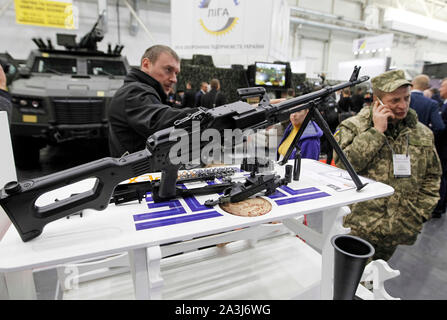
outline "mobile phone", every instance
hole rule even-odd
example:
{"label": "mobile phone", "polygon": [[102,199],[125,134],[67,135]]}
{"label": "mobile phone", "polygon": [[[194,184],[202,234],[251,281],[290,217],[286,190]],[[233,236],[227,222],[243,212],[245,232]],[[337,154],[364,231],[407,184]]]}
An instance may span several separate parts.
{"label": "mobile phone", "polygon": [[[384,104],[378,96],[377,98],[379,102],[382,106],[386,106]],[[387,123],[391,123],[393,119],[392,117],[388,117],[387,121],[389,122]]]}

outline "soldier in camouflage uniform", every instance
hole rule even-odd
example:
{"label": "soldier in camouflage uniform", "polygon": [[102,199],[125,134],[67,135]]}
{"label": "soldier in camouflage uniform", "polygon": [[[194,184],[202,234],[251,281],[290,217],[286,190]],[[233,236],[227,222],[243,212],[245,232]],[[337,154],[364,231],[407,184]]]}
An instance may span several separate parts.
{"label": "soldier in camouflage uniform", "polygon": [[[430,129],[418,121],[415,111],[409,108],[411,83],[406,80],[402,70],[392,70],[372,79],[374,94],[374,102],[371,107],[365,107],[355,116],[347,119],[340,124],[335,134],[336,139],[358,174],[392,186],[396,190],[392,196],[355,204],[351,208],[352,213],[344,218],[344,225],[351,228],[351,233],[368,241],[375,247],[374,259],[388,260],[393,254],[398,245],[410,245],[414,243],[422,228],[423,223],[428,220],[439,198],[439,186],[441,171],[440,162],[434,146],[434,138]],[[344,167],[338,157],[334,152],[335,165]],[[399,159],[393,160],[393,155],[398,155]]]}

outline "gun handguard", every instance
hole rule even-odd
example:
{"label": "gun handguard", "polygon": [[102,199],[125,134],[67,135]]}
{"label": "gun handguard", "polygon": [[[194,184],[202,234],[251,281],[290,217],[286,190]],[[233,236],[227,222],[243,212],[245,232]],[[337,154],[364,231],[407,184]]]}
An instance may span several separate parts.
{"label": "gun handguard", "polygon": [[[118,159],[108,157],[69,169],[39,178],[17,182],[8,182],[0,192],[0,204],[18,231],[23,241],[31,240],[41,234],[44,226],[48,223],[87,208],[102,210],[108,206],[111,196],[116,185],[125,180],[152,171],[150,158],[152,154],[147,149]],[[36,202],[41,195],[68,185],[84,180],[90,178],[97,178],[93,189],[53,203],[42,207],[36,206]]]}

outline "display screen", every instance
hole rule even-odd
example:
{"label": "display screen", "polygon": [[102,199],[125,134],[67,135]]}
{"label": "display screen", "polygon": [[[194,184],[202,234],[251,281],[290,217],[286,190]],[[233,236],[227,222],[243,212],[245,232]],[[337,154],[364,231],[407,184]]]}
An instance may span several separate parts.
{"label": "display screen", "polygon": [[428,64],[424,65],[423,70],[423,74],[427,74],[430,78],[435,79],[444,79],[447,75],[447,63],[440,63],[436,64]]}
{"label": "display screen", "polygon": [[255,65],[255,85],[264,86],[281,87],[285,87],[286,83],[286,64],[276,64],[272,63],[256,62]]}

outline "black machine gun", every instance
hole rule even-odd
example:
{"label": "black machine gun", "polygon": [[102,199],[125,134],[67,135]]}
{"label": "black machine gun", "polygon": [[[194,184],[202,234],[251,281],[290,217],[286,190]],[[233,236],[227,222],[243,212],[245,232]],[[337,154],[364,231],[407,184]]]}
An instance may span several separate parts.
{"label": "black machine gun", "polygon": [[[119,158],[105,158],[42,177],[18,182],[14,181],[7,183],[0,192],[0,204],[18,231],[23,241],[28,241],[40,235],[45,225],[53,221],[86,209],[104,210],[108,205],[116,186],[125,180],[151,172],[161,172],[161,178],[158,184],[152,188],[152,194],[161,201],[175,198],[178,194],[177,189],[178,171],[185,167],[188,161],[193,160],[208,143],[201,141],[193,144],[194,136],[200,136],[200,131],[212,128],[222,133],[227,129],[253,130],[262,129],[288,119],[290,114],[306,109],[310,110],[301,129],[313,118],[321,128],[347,169],[358,190],[362,189],[364,186],[334,138],[328,126],[315,106],[328,95],[344,88],[353,86],[368,80],[367,76],[358,78],[359,68],[356,67],[349,81],[272,105],[262,87],[237,90],[242,99],[252,96],[262,96],[262,100],[257,107],[242,101],[236,102],[211,109],[200,109],[195,113],[175,122],[174,126],[159,131],[150,136],[147,140],[145,149]],[[92,189],[42,207],[37,207],[36,202],[41,195],[92,177],[97,179]],[[265,185],[265,179],[252,179],[253,189],[250,184],[238,188],[248,197],[260,191],[260,185],[272,192],[271,184]],[[177,159],[187,159],[180,161],[172,161],[171,149],[183,139],[187,140],[190,148],[182,148],[175,152]],[[288,177],[278,180],[273,177],[270,182],[277,186],[287,183]],[[281,164],[286,162],[294,146],[293,143]],[[237,194],[229,200],[234,202],[242,200]],[[225,192],[226,197],[231,196],[231,192]],[[303,128],[297,136],[302,134]],[[290,173],[290,167],[286,172]]]}
{"label": "black machine gun", "polygon": [[[104,32],[102,28],[98,27],[99,23],[101,22],[104,17],[104,12],[98,16],[98,18],[95,23],[89,32],[84,35],[78,43],[76,41],[76,35],[74,34],[57,33],[57,45],[63,46],[68,50],[73,51],[98,53],[97,43],[103,40],[104,36]],[[49,38],[46,43],[40,38],[32,38],[32,40],[37,46],[41,51],[52,51],[56,49]],[[119,55],[124,46],[115,45],[116,46],[113,52],[112,51],[109,44],[108,54]]]}
{"label": "black machine gun", "polygon": [[86,34],[82,37],[78,45],[78,49],[85,49],[88,51],[97,51],[97,42],[98,42],[102,41],[104,37],[104,33],[102,29],[97,27],[99,23],[103,18],[104,14],[102,12],[98,17],[98,18],[91,30]]}

